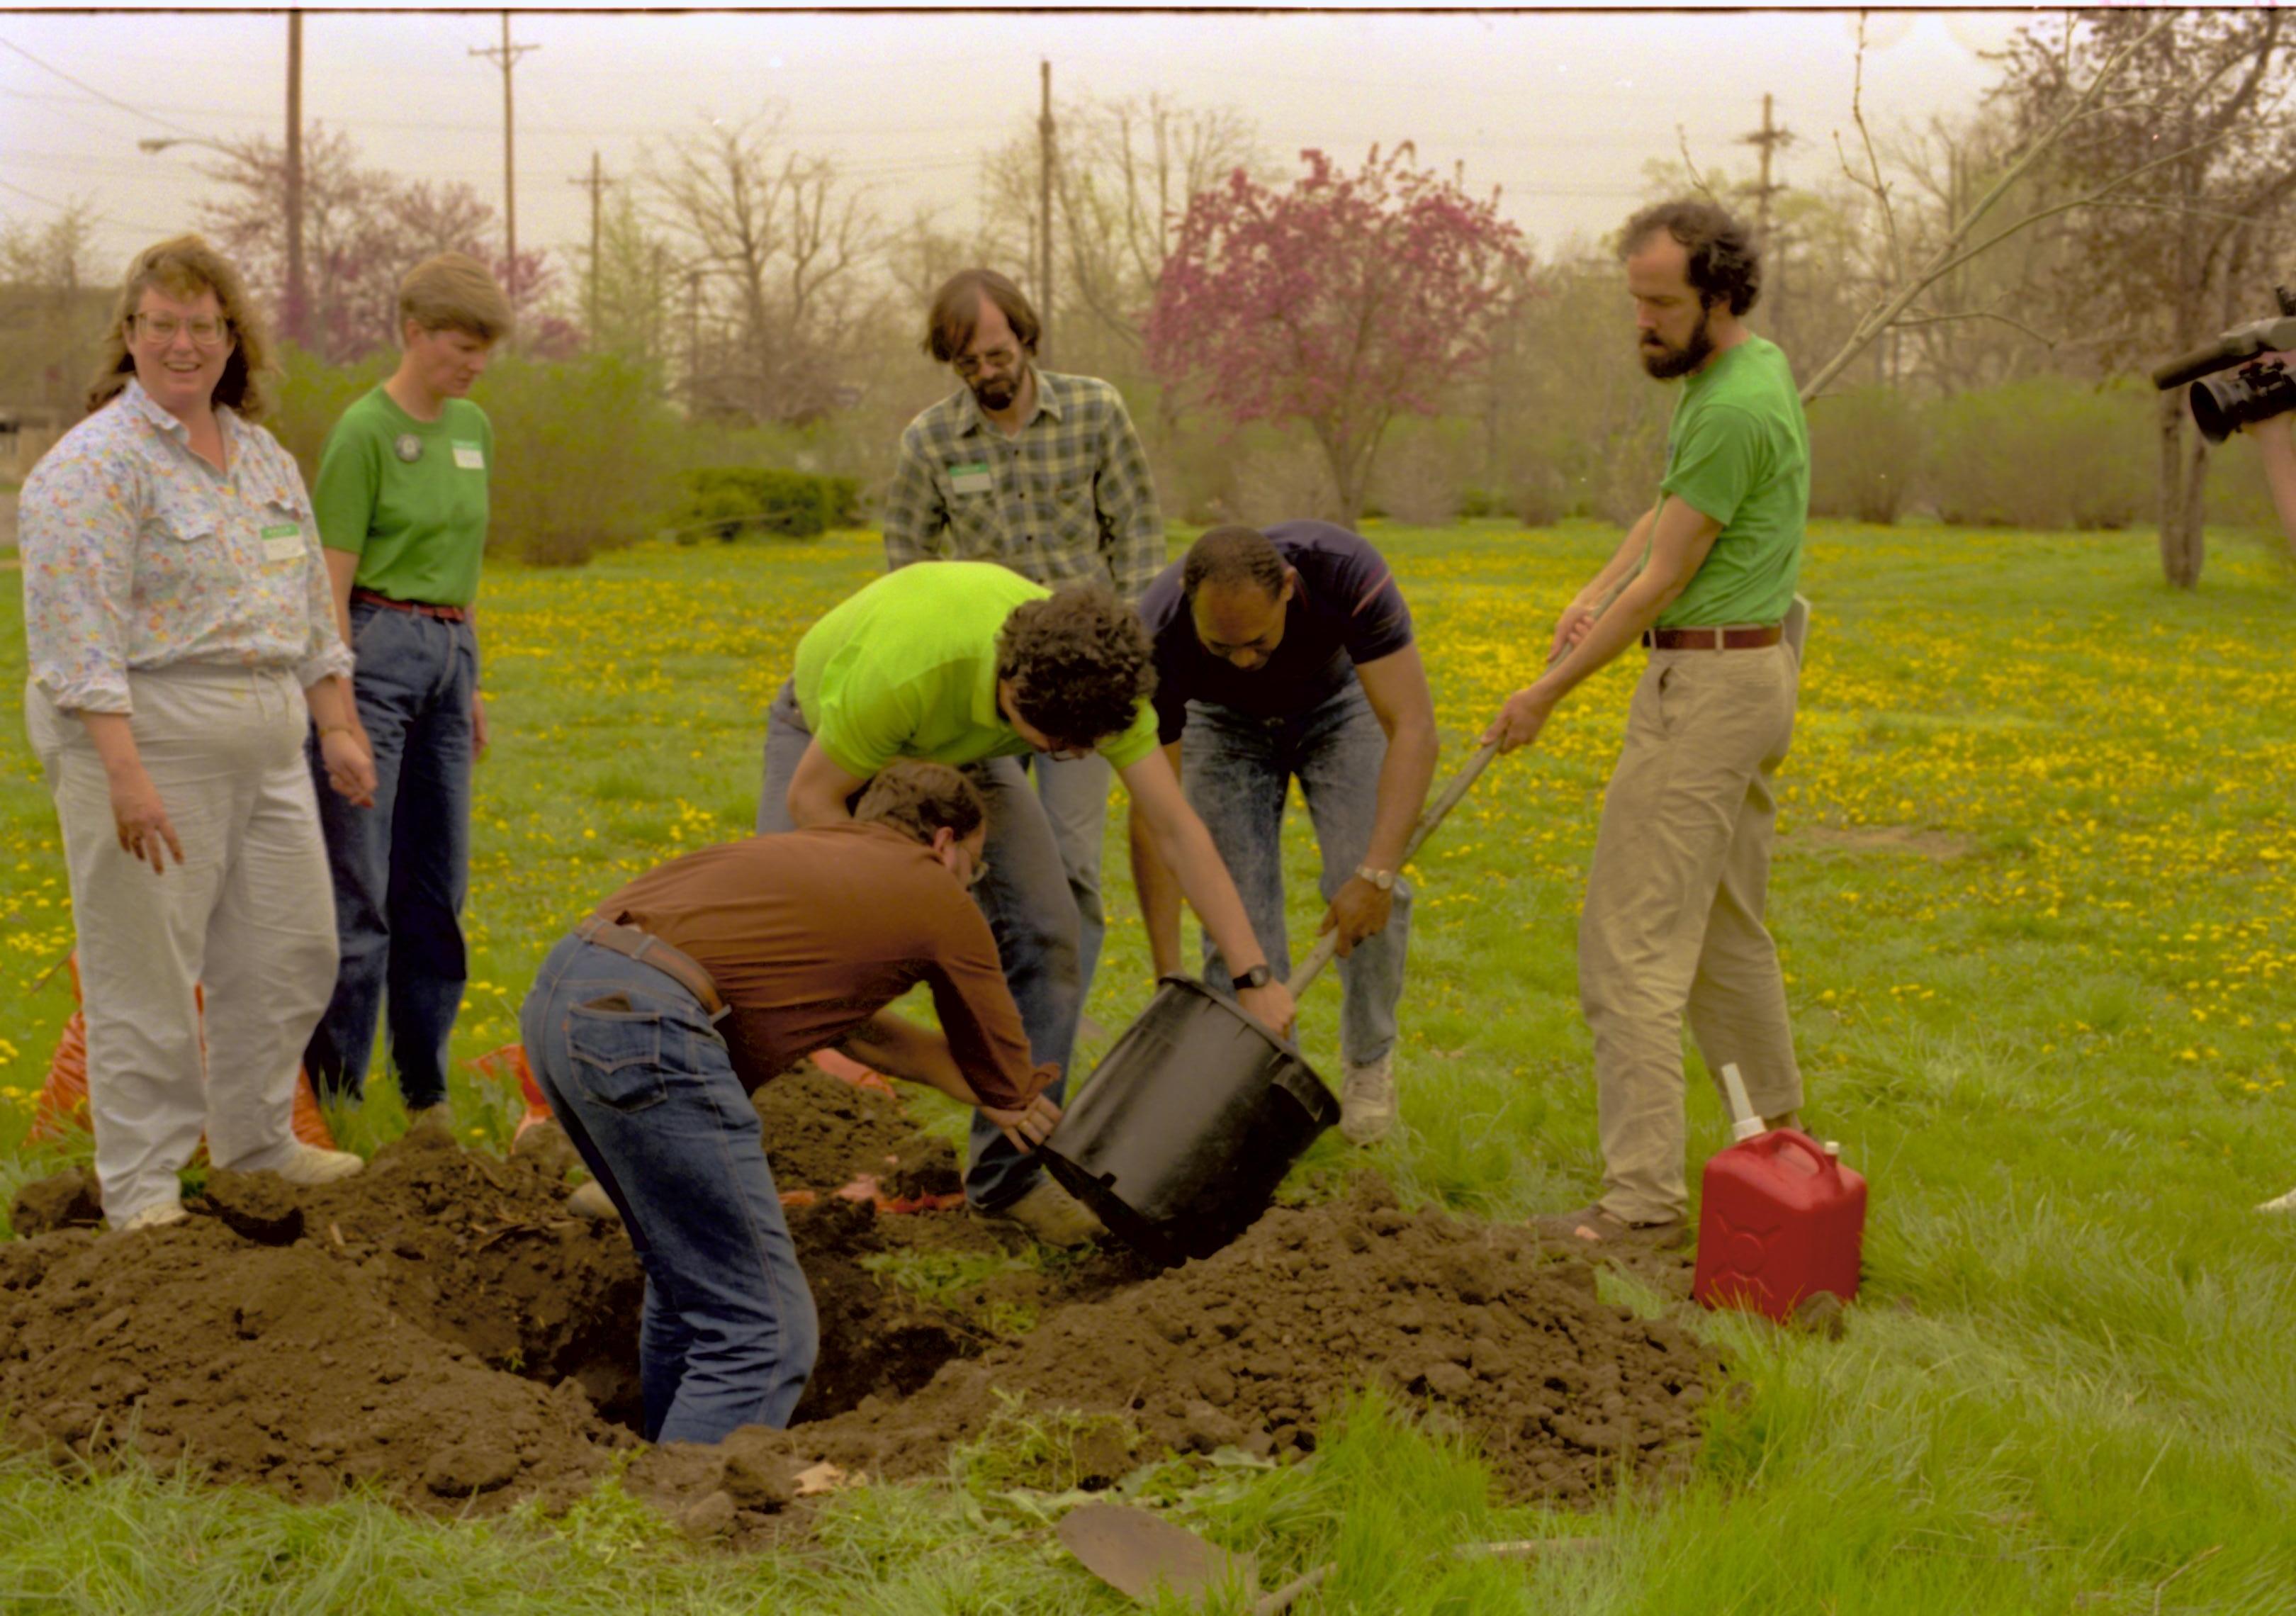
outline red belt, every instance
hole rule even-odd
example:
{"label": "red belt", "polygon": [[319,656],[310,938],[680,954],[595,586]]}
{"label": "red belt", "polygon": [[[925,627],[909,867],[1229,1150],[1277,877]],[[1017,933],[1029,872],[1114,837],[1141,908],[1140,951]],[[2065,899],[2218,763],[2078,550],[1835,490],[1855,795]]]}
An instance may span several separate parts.
{"label": "red belt", "polygon": [[448,622],[465,623],[471,620],[472,611],[466,606],[446,605],[398,600],[363,587],[354,587],[350,598],[353,603],[372,605],[414,613]]}
{"label": "red belt", "polygon": [[1645,630],[1640,640],[1644,647],[1659,650],[1731,650],[1763,648],[1780,644],[1784,635],[1781,625],[1724,628],[1677,628]]}
{"label": "red belt", "polygon": [[727,1010],[707,970],[685,953],[637,928],[611,921],[595,913],[575,926],[576,939],[607,949],[652,967],[685,987],[701,1004],[713,1021],[722,1017]]}

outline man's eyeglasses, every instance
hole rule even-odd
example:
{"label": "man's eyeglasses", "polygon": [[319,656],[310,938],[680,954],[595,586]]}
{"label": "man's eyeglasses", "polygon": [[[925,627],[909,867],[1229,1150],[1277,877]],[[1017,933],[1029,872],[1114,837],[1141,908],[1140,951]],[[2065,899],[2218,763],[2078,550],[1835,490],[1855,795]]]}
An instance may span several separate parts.
{"label": "man's eyeglasses", "polygon": [[178,333],[187,330],[195,347],[213,349],[227,341],[232,330],[227,318],[199,316],[186,321],[171,315],[138,314],[131,317],[133,325],[145,344],[160,348],[171,343]]}
{"label": "man's eyeglasses", "polygon": [[952,363],[952,367],[960,377],[969,379],[980,373],[984,368],[1008,369],[1016,363],[1020,356],[1016,349],[1000,349],[985,355],[977,356],[970,354],[959,355]]}

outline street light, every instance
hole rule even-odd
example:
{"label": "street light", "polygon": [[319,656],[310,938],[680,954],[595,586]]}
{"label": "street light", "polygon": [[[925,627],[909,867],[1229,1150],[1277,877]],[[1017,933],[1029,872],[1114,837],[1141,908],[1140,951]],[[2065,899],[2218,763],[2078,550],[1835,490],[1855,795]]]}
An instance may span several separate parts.
{"label": "street light", "polygon": [[149,137],[139,139],[136,144],[139,150],[148,154],[156,154],[176,145],[201,145],[236,158],[246,155],[242,150],[209,138],[198,136],[177,136],[174,137]]}

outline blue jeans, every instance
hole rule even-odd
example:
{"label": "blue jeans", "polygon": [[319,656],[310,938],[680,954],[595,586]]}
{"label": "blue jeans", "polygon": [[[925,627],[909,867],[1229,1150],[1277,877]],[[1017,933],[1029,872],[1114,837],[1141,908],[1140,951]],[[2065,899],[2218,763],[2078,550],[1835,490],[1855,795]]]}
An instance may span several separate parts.
{"label": "blue jeans", "polygon": [[[1055,1063],[1062,1076],[1044,1092],[1061,1103],[1082,1003],[1077,908],[1052,825],[1018,759],[997,757],[964,769],[987,807],[987,872],[972,890],[987,918],[1035,1062]],[[1034,1188],[1041,1173],[1030,1154],[1013,1145],[995,1125],[976,1113],[972,1126],[965,1188],[969,1202],[984,1211],[1003,1208]],[[786,683],[769,710],[763,787],[757,824],[760,834],[794,829],[786,807],[787,788],[812,737],[791,686]]]}
{"label": "blue jeans", "polygon": [[646,1276],[640,1342],[645,1438],[654,1442],[717,1442],[744,1423],[783,1427],[802,1393],[818,1352],[818,1323],[762,1145],[759,1117],[731,1065],[725,1044],[692,994],[653,967],[568,936],[548,955],[521,1009],[521,1034],[533,1073],[584,1161],[620,1211]]}
{"label": "blue jeans", "polygon": [[305,1051],[305,1065],[320,1096],[361,1100],[379,1023],[387,1007],[390,1058],[409,1111],[446,1100],[448,1042],[469,972],[460,917],[467,890],[473,742],[472,706],[479,679],[472,627],[373,604],[353,604],[349,613],[357,666],[353,685],[360,719],[372,743],[378,786],[373,808],[354,808],[327,785],[315,732],[308,745],[332,874],[340,962],[333,994]]}
{"label": "blue jeans", "polygon": [[[1279,980],[1290,974],[1282,869],[1282,828],[1289,782],[1295,776],[1301,785],[1322,855],[1321,891],[1327,906],[1365,858],[1376,816],[1378,777],[1386,756],[1387,738],[1352,671],[1344,687],[1304,714],[1273,719],[1246,715],[1232,708],[1191,701],[1182,747],[1183,786],[1188,803],[1203,821],[1235,882],[1252,929]],[[1397,1037],[1397,1010],[1403,988],[1411,898],[1408,883],[1398,878],[1389,924],[1337,963],[1343,989],[1342,1060],[1357,1066],[1374,1062],[1390,1053]],[[1223,983],[1232,975],[1207,934],[1204,940],[1206,979]]]}
{"label": "blue jeans", "polygon": [[1038,796],[1052,828],[1078,917],[1079,1005],[1088,1000],[1106,933],[1101,870],[1112,769],[1107,759],[1096,752],[1079,759],[1060,759],[1037,755],[1023,760],[1035,776]]}

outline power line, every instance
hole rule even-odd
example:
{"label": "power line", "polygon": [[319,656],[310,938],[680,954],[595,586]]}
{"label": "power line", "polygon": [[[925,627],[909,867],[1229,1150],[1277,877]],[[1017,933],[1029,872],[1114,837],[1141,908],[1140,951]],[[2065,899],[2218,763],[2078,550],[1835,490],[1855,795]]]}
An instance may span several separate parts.
{"label": "power line", "polygon": [[44,70],[85,92],[102,103],[160,127],[172,129],[180,134],[192,135],[197,132],[121,102],[24,50],[12,41],[0,38],[0,45]]}

